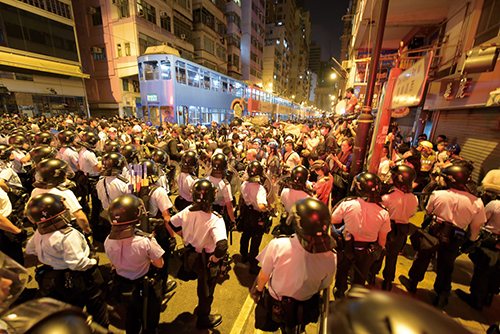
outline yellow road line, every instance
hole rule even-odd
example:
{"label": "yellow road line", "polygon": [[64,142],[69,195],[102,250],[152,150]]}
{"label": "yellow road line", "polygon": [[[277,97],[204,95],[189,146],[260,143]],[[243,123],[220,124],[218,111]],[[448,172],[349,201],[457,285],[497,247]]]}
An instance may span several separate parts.
{"label": "yellow road line", "polygon": [[244,327],[246,321],[248,317],[252,311],[255,303],[254,302],[250,295],[247,295],[247,297],[243,306],[241,309],[239,314],[234,324],[230,333],[231,334],[240,334],[242,331]]}

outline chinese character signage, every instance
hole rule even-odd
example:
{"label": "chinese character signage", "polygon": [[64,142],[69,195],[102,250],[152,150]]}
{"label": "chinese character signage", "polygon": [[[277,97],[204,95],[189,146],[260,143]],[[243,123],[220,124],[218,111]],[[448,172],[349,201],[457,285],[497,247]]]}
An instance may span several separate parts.
{"label": "chinese character signage", "polygon": [[390,108],[391,109],[401,108],[419,105],[422,98],[427,77],[429,72],[431,62],[433,55],[432,50],[429,54],[418,61],[413,65],[398,76],[394,89],[392,102]]}

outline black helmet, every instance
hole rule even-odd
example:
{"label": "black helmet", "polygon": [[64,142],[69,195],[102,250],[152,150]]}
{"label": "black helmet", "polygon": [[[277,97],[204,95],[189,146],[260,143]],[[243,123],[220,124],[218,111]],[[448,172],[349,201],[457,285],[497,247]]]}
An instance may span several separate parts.
{"label": "black helmet", "polygon": [[29,144],[29,140],[26,136],[18,134],[14,135],[9,138],[9,144],[14,147],[20,149],[22,149],[24,144]]}
{"label": "black helmet", "polygon": [[150,179],[154,184],[159,178],[159,169],[157,165],[154,161],[148,160],[144,161],[144,163],[146,167],[147,175]]}
{"label": "black helmet", "polygon": [[118,153],[112,152],[113,153],[108,153],[103,156],[102,161],[102,169],[100,173],[101,176],[113,176],[121,174],[126,163],[125,159],[122,155]]}
{"label": "black helmet", "polygon": [[48,188],[52,188],[57,186],[64,182],[66,177],[67,171],[68,163],[62,160],[53,158],[42,160],[37,166],[37,173],[39,177],[39,181],[34,184],[36,187],[37,185],[42,186],[39,182],[42,183],[44,187]]}
{"label": "black helmet", "polygon": [[140,199],[135,196],[128,194],[124,194],[126,195],[121,195],[114,199],[109,205],[108,210],[109,219],[112,225],[121,225],[137,223],[141,218],[141,216],[145,213],[144,204]]}
{"label": "black helmet", "polygon": [[394,186],[405,193],[411,193],[413,190],[413,183],[416,178],[416,174],[415,170],[411,167],[404,165],[398,165],[391,168],[391,176]]}
{"label": "black helmet", "polygon": [[247,167],[248,181],[251,182],[256,183],[260,183],[262,175],[263,175],[263,168],[262,164],[258,161],[251,161]]}
{"label": "black helmet", "polygon": [[197,166],[198,162],[198,157],[195,151],[189,150],[184,153],[181,158],[181,171],[187,173],[195,172],[194,171]]}
{"label": "black helmet", "polygon": [[214,184],[210,181],[206,179],[198,179],[192,187],[191,192],[193,203],[194,210],[201,210],[209,213],[212,208],[212,205],[215,200],[217,189]]}
{"label": "black helmet", "polygon": [[120,148],[120,154],[124,156],[128,163],[132,163],[138,156],[138,151],[136,147],[132,145],[128,144]]}
{"label": "black helmet", "polygon": [[242,121],[240,118],[235,117],[231,123],[230,124],[231,129],[233,127],[237,127],[241,126],[243,122]]}
{"label": "black helmet", "polygon": [[218,153],[212,156],[212,168],[211,175],[214,177],[223,178],[227,168],[228,162],[227,156],[222,153]]}
{"label": "black helmet", "polygon": [[55,194],[49,193],[43,193],[31,198],[26,207],[26,213],[28,217],[33,223],[46,225],[53,225],[62,220],[67,223],[69,223],[71,219],[70,213],[66,206],[65,206],[61,197]]}
{"label": "black helmet", "polygon": [[336,247],[336,243],[332,236],[330,231],[331,217],[328,207],[321,201],[317,199],[308,197],[309,198],[304,198],[296,202],[288,219],[287,224],[292,225],[302,246],[310,253],[321,253],[331,251]]}
{"label": "black helmet", "polygon": [[471,333],[459,323],[439,310],[427,304],[400,294],[372,290],[362,287],[353,287],[345,297],[330,304],[327,326],[327,334],[354,334],[358,333],[373,334],[406,333],[425,333],[429,334],[452,333],[463,334]]}
{"label": "black helmet", "polygon": [[75,137],[75,135],[72,131],[68,130],[64,130],[58,134],[58,138],[62,146],[63,147],[67,147],[72,145],[74,141]]}
{"label": "black helmet", "polygon": [[43,160],[46,159],[55,158],[58,151],[54,148],[49,146],[43,145],[44,146],[39,146],[33,149],[30,153],[31,159],[37,164]]}
{"label": "black helmet", "polygon": [[355,177],[353,181],[353,185],[352,185],[355,189],[358,196],[362,197],[366,197],[368,202],[380,203],[381,199],[380,193],[381,189],[381,182],[378,176],[375,174],[367,172],[362,172]]}
{"label": "black helmet", "polygon": [[12,131],[11,131],[10,135],[12,136],[16,135],[20,135],[27,136],[25,130],[21,128],[17,128]]}
{"label": "black helmet", "polygon": [[290,176],[291,180],[291,185],[293,189],[298,190],[304,190],[306,187],[306,183],[309,178],[309,172],[307,168],[301,165],[297,165],[299,166],[294,167],[292,171]]}
{"label": "black helmet", "polygon": [[31,145],[35,144],[35,140],[36,134],[35,134],[31,132],[30,131],[27,135],[28,141],[29,139],[30,145]]}
{"label": "black helmet", "polygon": [[0,144],[0,160],[9,160],[10,157],[12,153],[12,147],[8,145]]}
{"label": "black helmet", "polygon": [[154,151],[153,151],[151,155],[151,160],[158,164],[163,165],[167,165],[169,162],[169,157],[167,153],[164,150],[158,149]]}
{"label": "black helmet", "polygon": [[109,153],[115,152],[116,153],[120,152],[120,150],[121,146],[119,142],[111,140],[109,141],[107,141],[104,145],[104,152]]}
{"label": "black helmet", "polygon": [[3,129],[6,134],[10,134],[16,127],[16,125],[12,123],[8,123],[3,126]]}
{"label": "black helmet", "polygon": [[467,191],[466,185],[470,181],[471,175],[471,171],[467,166],[459,165],[455,165],[444,168],[441,172],[448,187],[460,190]]}
{"label": "black helmet", "polygon": [[82,135],[80,145],[81,145],[89,149],[93,149],[99,140],[99,137],[93,132],[89,132],[91,131],[87,132],[86,132]]}

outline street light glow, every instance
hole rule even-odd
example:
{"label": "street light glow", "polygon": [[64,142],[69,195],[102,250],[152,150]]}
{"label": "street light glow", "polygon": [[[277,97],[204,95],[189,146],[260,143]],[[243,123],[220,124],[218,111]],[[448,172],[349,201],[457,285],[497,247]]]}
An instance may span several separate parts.
{"label": "street light glow", "polygon": [[336,79],[337,75],[334,73],[331,74],[331,79]]}
{"label": "street light glow", "polygon": [[330,97],[332,101],[335,100],[335,96],[333,95]]}

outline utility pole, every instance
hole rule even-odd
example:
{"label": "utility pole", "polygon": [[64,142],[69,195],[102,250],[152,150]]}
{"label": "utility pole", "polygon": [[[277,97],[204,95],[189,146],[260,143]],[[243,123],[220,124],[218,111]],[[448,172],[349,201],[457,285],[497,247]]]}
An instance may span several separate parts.
{"label": "utility pole", "polygon": [[372,52],[369,70],[369,74],[364,103],[362,109],[362,114],[358,117],[357,126],[357,133],[353,153],[353,159],[351,167],[350,176],[351,181],[358,173],[362,172],[367,149],[369,132],[373,122],[372,109],[372,102],[378,69],[380,55],[383,39],[387,15],[388,10],[389,0],[382,0],[380,10],[377,31],[377,35]]}

